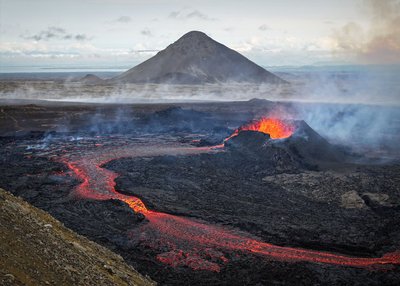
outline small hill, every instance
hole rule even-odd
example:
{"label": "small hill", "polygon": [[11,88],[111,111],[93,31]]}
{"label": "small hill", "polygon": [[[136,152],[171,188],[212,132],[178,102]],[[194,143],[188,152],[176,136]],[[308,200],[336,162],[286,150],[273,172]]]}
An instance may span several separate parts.
{"label": "small hill", "polygon": [[120,256],[103,247],[96,244],[64,227],[61,223],[43,211],[34,207],[0,188],[0,285],[138,285],[155,285],[155,283],[142,276],[131,267],[127,265]]}
{"label": "small hill", "polygon": [[229,82],[282,84],[287,82],[256,64],[237,52],[217,42],[202,32],[196,31],[191,31],[148,60],[136,66],[111,80],[111,82],[122,83],[161,83],[184,84],[223,83]]}
{"label": "small hill", "polygon": [[86,84],[97,84],[103,82],[103,79],[93,74],[88,74],[83,77],[84,78],[79,79],[79,82]]}
{"label": "small hill", "polygon": [[301,120],[292,122],[296,127],[295,132],[288,138],[276,140],[271,140],[269,134],[265,134],[260,132],[247,130],[238,132],[239,134],[224,142],[226,148],[231,150],[253,154],[255,154],[257,159],[262,159],[266,157],[283,162],[288,166],[305,166],[307,167],[324,166],[328,163],[343,163],[355,156],[343,147],[334,145],[329,142],[315,131],[305,122]]}

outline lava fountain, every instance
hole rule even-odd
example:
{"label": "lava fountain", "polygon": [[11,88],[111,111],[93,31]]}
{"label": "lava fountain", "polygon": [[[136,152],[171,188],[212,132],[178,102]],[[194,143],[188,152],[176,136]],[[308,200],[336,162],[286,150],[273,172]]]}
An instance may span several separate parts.
{"label": "lava fountain", "polygon": [[[283,261],[302,261],[331,264],[355,267],[372,267],[389,264],[400,264],[400,252],[393,252],[378,258],[367,258],[353,257],[320,251],[278,246],[257,240],[248,235],[196,220],[154,211],[148,210],[142,201],[138,198],[121,194],[116,191],[114,179],[119,175],[101,167],[108,161],[124,157],[154,156],[167,154],[172,155],[179,155],[206,152],[215,152],[210,149],[200,148],[172,147],[158,145],[154,146],[147,145],[143,146],[138,145],[108,148],[98,147],[83,154],[71,154],[64,157],[63,161],[76,176],[82,181],[75,191],[75,195],[84,198],[101,200],[112,199],[118,199],[127,203],[135,212],[139,212],[145,215],[148,221],[140,227],[132,230],[130,235],[132,239],[136,238],[142,243],[153,248],[158,253],[157,260],[172,266],[187,266],[195,270],[206,270],[219,272],[221,266],[229,260],[224,255],[234,251],[235,253],[248,252]],[[289,136],[295,130],[290,127],[286,127],[271,135],[275,136]],[[275,122],[274,129],[282,127],[280,121],[267,121],[256,125],[261,128],[267,122]],[[270,129],[262,129],[266,132],[271,132]],[[241,128],[253,128],[248,126]]]}
{"label": "lava fountain", "polygon": [[255,120],[240,127],[234,131],[234,133],[224,140],[226,141],[238,135],[241,131],[245,131],[245,130],[261,132],[270,135],[271,139],[283,139],[289,137],[295,132],[296,128],[293,124],[288,121],[280,120],[282,119],[262,117],[261,119]]}

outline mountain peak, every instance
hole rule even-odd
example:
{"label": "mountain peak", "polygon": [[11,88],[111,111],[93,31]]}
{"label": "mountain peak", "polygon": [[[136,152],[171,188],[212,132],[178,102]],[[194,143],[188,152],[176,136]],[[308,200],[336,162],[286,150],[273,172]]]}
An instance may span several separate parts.
{"label": "mountain peak", "polygon": [[195,52],[198,56],[203,53],[209,53],[218,43],[204,33],[199,31],[191,31],[185,34],[171,45],[166,48],[169,49],[176,49],[184,53],[188,52],[191,53]]}
{"label": "mountain peak", "polygon": [[186,84],[220,83],[229,82],[264,83],[277,84],[286,82],[243,56],[237,52],[212,39],[204,33],[199,31],[190,31],[153,57],[113,79],[112,81],[118,82],[141,83],[163,83]]}
{"label": "mountain peak", "polygon": [[202,32],[198,31],[190,31],[178,39],[175,43],[189,42],[191,43],[210,42],[216,42],[206,34]]}
{"label": "mountain peak", "polygon": [[205,38],[212,39],[203,32],[194,30],[183,35],[178,41],[182,39],[207,39]]}

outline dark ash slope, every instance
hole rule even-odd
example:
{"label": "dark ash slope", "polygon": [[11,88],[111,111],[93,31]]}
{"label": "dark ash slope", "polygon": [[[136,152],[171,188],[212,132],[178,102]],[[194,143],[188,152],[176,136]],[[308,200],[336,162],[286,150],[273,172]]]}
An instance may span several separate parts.
{"label": "dark ash slope", "polygon": [[286,82],[248,59],[237,52],[213,40],[204,33],[196,31],[193,31],[186,34],[153,57],[146,61],[136,66],[111,80],[111,82],[122,83],[161,83],[184,84],[193,84],[227,82],[269,83],[281,84]]}

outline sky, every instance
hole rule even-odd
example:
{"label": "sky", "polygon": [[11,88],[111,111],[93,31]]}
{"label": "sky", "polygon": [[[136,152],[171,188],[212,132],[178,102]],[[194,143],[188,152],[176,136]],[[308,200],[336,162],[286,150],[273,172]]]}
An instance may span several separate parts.
{"label": "sky", "polygon": [[385,64],[400,63],[400,0],[249,0],[245,1],[205,0],[201,1],[169,0],[0,0],[0,68],[3,70],[13,66],[72,67],[130,67],[142,62],[172,43],[188,31],[195,30],[203,31],[214,39],[239,52],[262,66],[292,66],[334,64]]}

